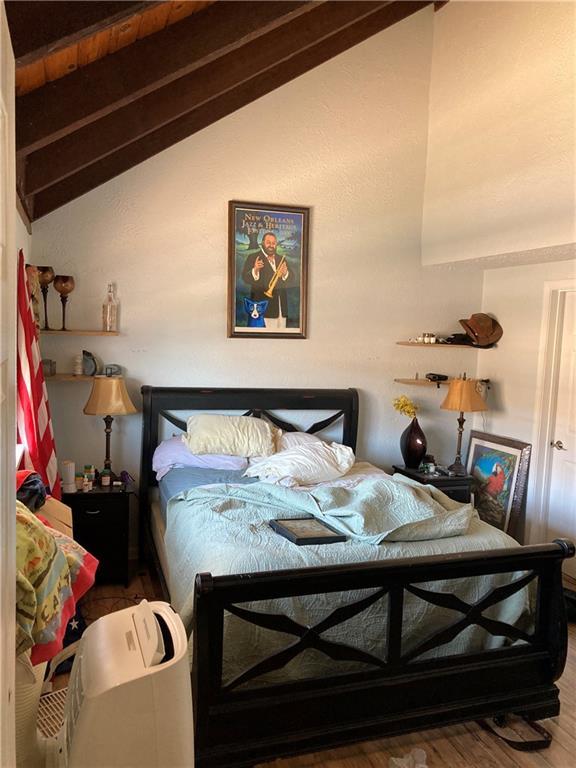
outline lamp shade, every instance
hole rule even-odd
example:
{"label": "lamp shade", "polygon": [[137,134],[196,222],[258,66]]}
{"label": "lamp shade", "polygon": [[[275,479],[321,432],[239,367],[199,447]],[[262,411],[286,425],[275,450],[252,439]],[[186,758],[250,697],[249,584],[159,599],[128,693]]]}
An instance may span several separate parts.
{"label": "lamp shade", "polygon": [[476,388],[476,380],[472,379],[454,379],[450,382],[447,395],[440,407],[442,409],[460,412],[471,412],[484,411],[488,409],[486,403]]}
{"label": "lamp shade", "polygon": [[123,377],[117,376],[95,376],[89,398],[83,410],[84,414],[89,415],[123,415],[136,413],[137,410],[133,404],[126,389]]}

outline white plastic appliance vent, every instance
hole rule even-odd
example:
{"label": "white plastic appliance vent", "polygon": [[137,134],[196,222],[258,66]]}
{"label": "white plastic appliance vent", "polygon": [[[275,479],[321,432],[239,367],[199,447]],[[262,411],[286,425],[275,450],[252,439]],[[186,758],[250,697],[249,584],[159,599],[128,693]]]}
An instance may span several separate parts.
{"label": "white plastic appliance vent", "polygon": [[194,757],[192,702],[186,634],[181,620],[168,603],[144,601],[138,605],[108,615],[95,622],[85,631],[75,658],[68,688],[41,697],[38,728],[46,738],[46,766],[50,768],[163,768],[167,766],[193,767]]}

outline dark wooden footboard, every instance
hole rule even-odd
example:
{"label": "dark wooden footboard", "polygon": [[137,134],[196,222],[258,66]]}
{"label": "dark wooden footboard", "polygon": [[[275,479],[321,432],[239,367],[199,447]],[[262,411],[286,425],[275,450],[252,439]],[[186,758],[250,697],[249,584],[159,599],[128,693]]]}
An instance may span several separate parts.
{"label": "dark wooden footboard", "polygon": [[[561,578],[562,559],[574,556],[574,544],[560,539],[552,544],[384,562],[216,577],[201,573],[196,579],[193,682],[195,706],[196,765],[200,768],[246,766],[284,755],[451,723],[511,713],[523,714],[537,721],[559,713],[558,688],[553,684],[563,671],[567,649],[567,632]],[[224,684],[222,680],[223,621],[226,610],[245,621],[287,634],[286,647]],[[284,615],[248,610],[240,604],[286,597],[368,589],[366,597],[336,610],[313,627],[304,626]],[[386,651],[382,659],[354,647],[324,639],[323,632],[361,614],[378,600],[386,600]],[[454,622],[405,652],[402,639],[404,600],[408,592],[433,605],[454,611]],[[256,688],[245,686],[263,674],[283,667],[307,648],[314,648],[333,660],[335,673],[327,677]],[[445,644],[473,624],[516,643],[496,650],[423,659],[422,655]],[[536,589],[536,609],[532,628],[528,630],[489,618],[483,613],[533,582]],[[454,595],[434,591],[433,583],[448,579],[472,578],[497,573],[517,573],[510,583],[493,589],[470,605]],[[338,673],[339,663],[364,661],[365,672]]]}

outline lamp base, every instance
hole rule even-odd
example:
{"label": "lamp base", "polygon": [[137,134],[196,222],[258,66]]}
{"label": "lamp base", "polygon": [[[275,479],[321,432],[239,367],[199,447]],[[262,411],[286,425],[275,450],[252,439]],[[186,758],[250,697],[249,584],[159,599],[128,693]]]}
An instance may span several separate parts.
{"label": "lamp base", "polygon": [[105,424],[106,446],[106,453],[104,465],[104,469],[108,470],[112,473],[111,467],[110,450],[110,439],[112,428],[113,416],[108,415],[103,418]]}
{"label": "lamp base", "polygon": [[461,463],[460,457],[456,457],[455,462],[451,465],[447,467],[448,474],[452,476],[463,476],[468,475],[465,466]]}

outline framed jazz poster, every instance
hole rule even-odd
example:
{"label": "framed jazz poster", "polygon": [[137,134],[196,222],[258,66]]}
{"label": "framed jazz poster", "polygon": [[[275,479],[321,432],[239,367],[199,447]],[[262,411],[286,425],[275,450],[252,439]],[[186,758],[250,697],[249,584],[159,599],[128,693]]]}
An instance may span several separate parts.
{"label": "framed jazz poster", "polygon": [[230,201],[229,207],[228,337],[306,338],[307,282],[309,208],[270,204]]}

